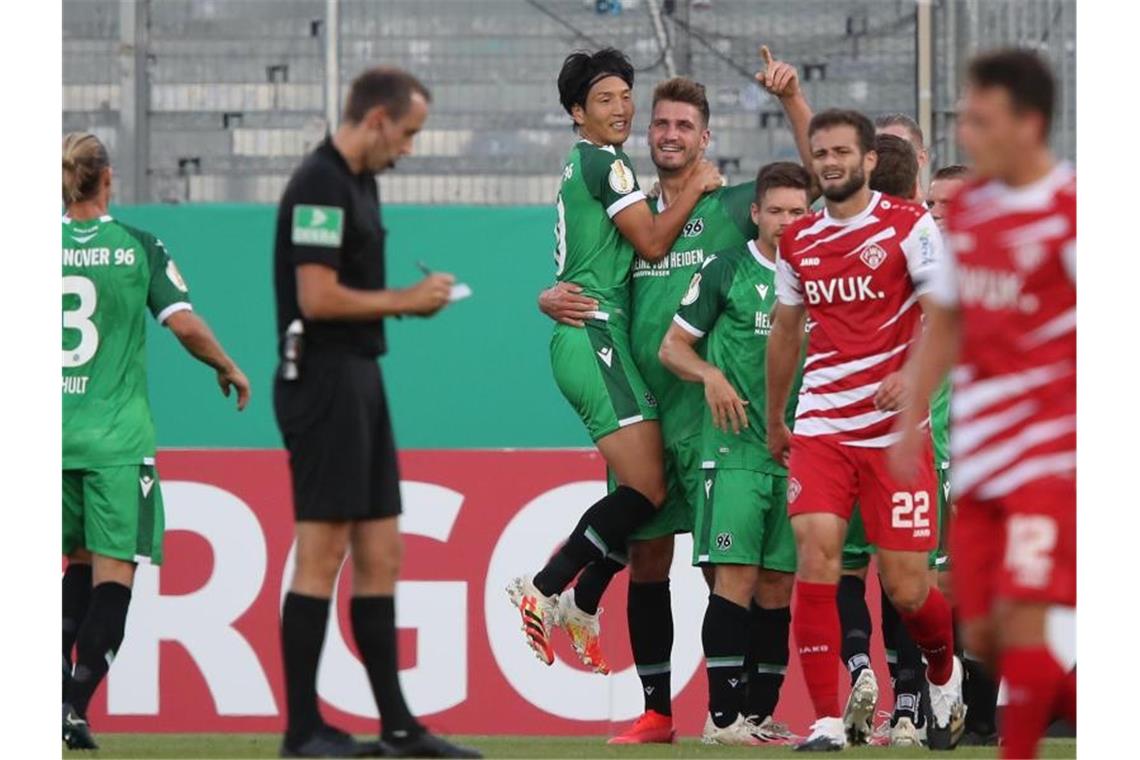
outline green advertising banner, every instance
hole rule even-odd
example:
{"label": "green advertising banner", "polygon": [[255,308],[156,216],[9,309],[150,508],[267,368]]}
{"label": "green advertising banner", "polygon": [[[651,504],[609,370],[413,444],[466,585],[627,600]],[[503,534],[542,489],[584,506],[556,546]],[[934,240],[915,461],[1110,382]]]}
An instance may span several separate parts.
{"label": "green advertising banner", "polygon": [[[395,421],[397,439],[401,448],[534,448],[588,446],[589,438],[555,386],[550,370],[548,346],[552,323],[536,310],[537,293],[553,281],[553,208],[536,207],[385,206],[388,280],[392,287],[408,286],[419,278],[418,261],[434,270],[451,272],[473,289],[473,297],[456,303],[432,319],[388,320],[389,354],[381,361]],[[218,391],[211,371],[187,355],[172,336],[154,326],[149,337],[150,391],[161,447],[276,448],[281,445],[272,410],[272,378],[277,364],[273,284],[273,240],[276,209],[270,205],[130,206],[112,210],[124,221],[156,234],[167,246],[189,284],[194,304],[251,379],[254,399],[240,416]]]}

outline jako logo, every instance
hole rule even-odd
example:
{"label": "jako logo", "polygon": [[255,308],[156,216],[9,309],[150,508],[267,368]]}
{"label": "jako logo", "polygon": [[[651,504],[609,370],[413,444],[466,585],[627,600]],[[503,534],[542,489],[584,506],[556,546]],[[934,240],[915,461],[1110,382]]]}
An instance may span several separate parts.
{"label": "jako logo", "polygon": [[885,294],[880,291],[873,291],[870,286],[873,278],[869,275],[856,277],[852,276],[829,280],[805,280],[804,285],[808,302],[814,306],[823,302],[829,303],[840,302],[848,303],[857,301],[876,300],[884,298]]}

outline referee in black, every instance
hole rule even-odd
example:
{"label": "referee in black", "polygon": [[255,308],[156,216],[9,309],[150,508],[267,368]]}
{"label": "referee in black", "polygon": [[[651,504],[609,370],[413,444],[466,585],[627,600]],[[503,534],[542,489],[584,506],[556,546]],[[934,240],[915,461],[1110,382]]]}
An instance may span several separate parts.
{"label": "referee in black", "polygon": [[[291,757],[395,756],[400,757],[480,757],[480,753],[451,744],[429,733],[414,719],[405,702],[398,677],[394,595],[403,550],[397,522],[401,509],[397,453],[377,358],[385,353],[384,317],[408,315],[433,316],[448,303],[453,276],[433,273],[406,290],[386,287],[384,234],[375,176],[412,151],[413,140],[427,118],[431,98],[428,89],[408,72],[380,66],[363,72],[352,84],[340,127],[305,159],[292,176],[279,203],[275,243],[275,282],[280,360],[274,391],[275,414],[289,457],[293,488],[297,565],[282,612],[282,644],[287,696],[287,727],[280,755]],[[323,721],[317,705],[316,676],[336,578],[347,554],[353,561],[352,629],[381,717],[380,742],[362,743]]]}

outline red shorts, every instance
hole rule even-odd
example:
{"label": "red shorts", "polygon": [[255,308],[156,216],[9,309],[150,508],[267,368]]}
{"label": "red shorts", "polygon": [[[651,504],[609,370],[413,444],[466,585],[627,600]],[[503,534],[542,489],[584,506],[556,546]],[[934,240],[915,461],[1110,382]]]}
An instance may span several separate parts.
{"label": "red shorts", "polygon": [[859,505],[868,542],[884,550],[927,552],[938,546],[938,492],[931,439],[924,435],[925,447],[920,457],[922,463],[919,475],[913,483],[905,485],[891,477],[887,464],[888,449],[848,446],[829,439],[793,435],[789,462],[788,515],[811,513],[832,513],[849,520],[855,504]]}
{"label": "red shorts", "polygon": [[959,500],[951,531],[951,550],[954,591],[960,615],[965,620],[988,615],[995,599],[1000,598],[1072,606],[1076,606],[1076,491],[1074,478],[1051,477],[1034,481],[997,499],[983,500],[967,497]]}

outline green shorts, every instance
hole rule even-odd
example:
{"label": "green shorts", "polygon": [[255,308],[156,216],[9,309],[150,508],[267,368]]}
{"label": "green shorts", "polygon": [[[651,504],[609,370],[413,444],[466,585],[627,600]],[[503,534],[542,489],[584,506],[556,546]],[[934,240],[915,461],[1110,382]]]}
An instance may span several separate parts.
{"label": "green shorts", "polygon": [[[691,533],[693,529],[696,507],[702,487],[701,454],[700,449],[701,441],[699,435],[665,447],[666,500],[653,517],[630,536],[630,540],[644,541],[681,533]],[[611,492],[616,485],[611,475],[609,484]]]}
{"label": "green shorts", "polygon": [[939,497],[939,545],[935,555],[934,567],[941,572],[949,571],[951,567],[949,551],[949,530],[952,505],[951,484],[951,471],[949,467],[937,469]]}
{"label": "green shorts", "polygon": [[628,327],[624,322],[593,319],[587,321],[584,328],[556,325],[550,344],[551,364],[557,385],[585,425],[592,440],[597,441],[624,426],[647,420],[657,420],[657,402],[640,375],[633,360],[629,342]]}
{"label": "green shorts", "polygon": [[[847,570],[863,569],[869,565],[871,555],[875,554],[875,547],[867,541],[860,512],[857,506],[852,514],[842,553],[842,569]],[[949,526],[948,515],[950,501],[949,494],[949,469],[938,469],[939,501],[938,517],[939,547],[929,552],[928,567],[932,569],[949,570],[949,559],[947,551],[948,539],[944,526]]]}
{"label": "green shorts", "polygon": [[81,547],[100,555],[131,562],[145,561],[159,566],[163,559],[164,510],[158,475],[153,463],[101,468],[62,470],[62,552],[67,556]]}
{"label": "green shorts", "polygon": [[742,469],[708,469],[703,471],[704,485],[697,506],[693,565],[712,564],[756,565],[765,569],[791,573],[796,570],[796,548],[786,504],[787,477]]}

